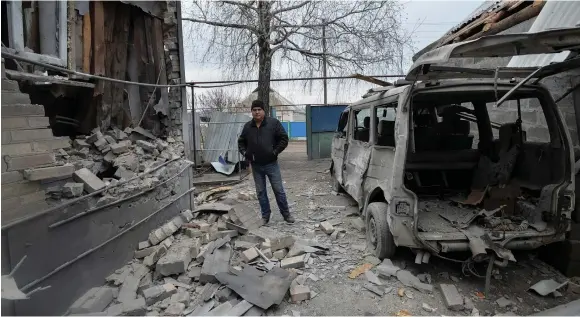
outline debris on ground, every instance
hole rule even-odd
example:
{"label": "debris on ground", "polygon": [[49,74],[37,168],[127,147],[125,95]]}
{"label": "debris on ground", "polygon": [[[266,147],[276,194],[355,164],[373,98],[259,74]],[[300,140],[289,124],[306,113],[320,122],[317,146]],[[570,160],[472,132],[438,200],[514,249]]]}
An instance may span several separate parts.
{"label": "debris on ground", "polygon": [[448,309],[456,311],[463,310],[464,306],[464,302],[463,298],[460,294],[455,285],[449,284],[440,284],[440,289],[442,293],[445,302]]}
{"label": "debris on ground", "polygon": [[352,271],[349,275],[350,280],[351,279],[354,279],[358,277],[360,275],[373,268],[373,265],[369,263],[366,263],[359,266],[353,270]]}
{"label": "debris on ground", "polygon": [[500,297],[500,298],[496,300],[496,304],[501,308],[505,308],[514,304],[512,301],[504,297]]}
{"label": "debris on ground", "polygon": [[550,294],[557,294],[558,290],[567,284],[568,284],[568,280],[562,283],[558,283],[552,279],[547,279],[545,280],[540,281],[529,288],[542,296],[546,296]]}
{"label": "debris on ground", "polygon": [[426,303],[422,303],[422,309],[427,312],[431,313],[436,311],[436,309],[432,307],[428,304]]}

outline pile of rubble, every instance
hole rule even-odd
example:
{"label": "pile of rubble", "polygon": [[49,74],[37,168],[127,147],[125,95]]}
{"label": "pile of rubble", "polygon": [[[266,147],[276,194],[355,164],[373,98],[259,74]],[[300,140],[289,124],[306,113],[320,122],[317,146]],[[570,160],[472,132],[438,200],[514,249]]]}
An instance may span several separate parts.
{"label": "pile of rubble", "polygon": [[[194,212],[186,210],[149,234],[148,239],[138,244],[134,260],[108,277],[106,286],[93,288],[77,300],[70,308],[70,314],[102,313],[106,315],[226,315],[230,316],[261,315],[271,306],[280,304],[289,292],[291,301],[296,302],[308,300],[318,294],[305,285],[306,276],[303,269],[313,262],[311,256],[325,256],[329,249],[314,241],[301,239],[261,225],[261,218],[257,212],[229,196],[230,205],[219,202],[200,205]],[[237,195],[236,198],[244,198],[244,195]]]}
{"label": "pile of rubble", "polygon": [[[157,138],[145,129],[139,128],[127,128],[123,131],[117,128],[112,129],[103,133],[97,128],[93,130],[91,135],[78,137],[74,140],[72,149],[67,150],[61,149],[56,150],[57,164],[73,165],[75,170],[71,178],[67,179],[66,183],[51,187],[47,191],[51,198],[56,199],[80,197],[84,192],[91,193],[102,189],[111,185],[111,189],[107,190],[96,205],[107,203],[121,198],[135,191],[151,188],[170,176],[166,168],[159,168],[164,162],[182,157],[184,152],[184,146],[181,141],[168,136],[166,141]],[[124,186],[114,186],[115,184],[132,179],[139,175],[143,175]],[[144,172],[148,176],[143,176]]]}

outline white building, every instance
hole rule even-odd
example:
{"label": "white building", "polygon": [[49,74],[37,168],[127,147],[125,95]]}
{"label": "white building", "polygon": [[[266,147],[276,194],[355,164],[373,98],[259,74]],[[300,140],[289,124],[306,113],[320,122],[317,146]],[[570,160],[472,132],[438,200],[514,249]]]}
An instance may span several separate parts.
{"label": "white building", "polygon": [[[269,103],[271,108],[275,109],[275,115],[277,119],[281,121],[300,122],[305,122],[306,118],[306,113],[305,106],[300,106],[296,105],[292,102],[278,93],[274,90],[270,88],[270,101]],[[257,99],[258,93],[256,88],[252,93],[242,100],[241,103],[243,107],[250,107],[252,102]]]}

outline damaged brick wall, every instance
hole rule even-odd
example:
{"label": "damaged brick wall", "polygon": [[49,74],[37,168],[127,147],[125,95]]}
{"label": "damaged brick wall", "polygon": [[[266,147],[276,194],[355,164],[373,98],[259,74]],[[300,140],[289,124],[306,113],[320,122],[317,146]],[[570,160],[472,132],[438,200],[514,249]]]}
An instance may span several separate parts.
{"label": "damaged brick wall", "polygon": [[[164,15],[163,26],[164,49],[168,84],[180,84],[182,76],[179,54],[177,16],[177,1],[167,1],[167,10]],[[182,136],[183,113],[182,104],[182,95],[181,90],[184,88],[169,88],[169,113],[167,118],[169,130],[169,136],[178,137]]]}

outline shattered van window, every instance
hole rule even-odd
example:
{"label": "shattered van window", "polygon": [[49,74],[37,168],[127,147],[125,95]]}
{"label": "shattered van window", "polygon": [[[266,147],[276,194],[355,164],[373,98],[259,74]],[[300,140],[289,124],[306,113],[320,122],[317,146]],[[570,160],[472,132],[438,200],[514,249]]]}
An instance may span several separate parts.
{"label": "shattered van window", "polygon": [[355,112],[355,126],[353,136],[354,139],[364,142],[369,142],[370,136],[370,108],[365,108],[367,109],[362,109]]}
{"label": "shattered van window", "polygon": [[377,121],[377,126],[375,132],[376,134],[375,139],[377,145],[382,146],[395,146],[395,139],[394,135],[396,112],[396,104],[392,104],[390,105],[382,106],[375,108],[375,114]]}

